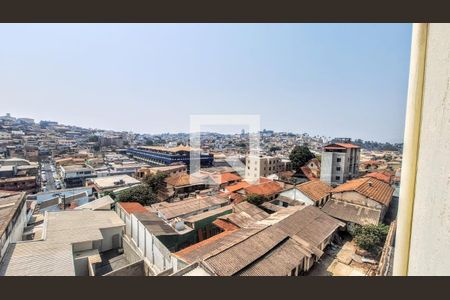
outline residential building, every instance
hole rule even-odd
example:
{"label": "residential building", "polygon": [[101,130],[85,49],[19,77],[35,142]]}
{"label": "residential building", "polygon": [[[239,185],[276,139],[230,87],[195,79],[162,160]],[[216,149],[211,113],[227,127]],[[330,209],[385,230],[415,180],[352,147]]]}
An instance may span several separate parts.
{"label": "residential building", "polygon": [[78,276],[95,275],[95,263],[103,261],[102,254],[122,247],[122,232],[125,225],[121,219],[112,211],[70,210],[71,211],[47,212],[44,216],[43,230],[44,234],[40,240],[18,242],[10,244],[0,264],[0,275],[5,276]]}
{"label": "residential building", "polygon": [[299,180],[301,181],[309,181],[316,180],[320,179],[320,173],[321,165],[320,161],[316,158],[314,158],[310,160],[303,166],[300,169],[295,175],[296,177],[301,179]]}
{"label": "residential building", "polygon": [[329,185],[319,180],[314,180],[299,184],[292,188],[280,193],[280,197],[287,198],[291,200],[296,201],[304,205],[313,205],[318,207],[322,207],[331,197],[331,193],[332,187]]}
{"label": "residential building", "polygon": [[186,165],[182,164],[178,164],[180,165],[175,165],[156,167],[143,167],[138,169],[136,175],[137,178],[143,179],[144,177],[159,174],[164,174],[168,176],[178,175],[181,174],[185,174],[187,173],[187,169]]}
{"label": "residential building", "polygon": [[267,177],[270,175],[289,170],[291,169],[291,164],[289,160],[278,157],[267,156],[259,155],[250,155],[246,157],[245,178],[248,180],[257,180],[261,177]]}
{"label": "residential building", "polygon": [[86,182],[86,186],[92,187],[95,194],[100,195],[104,195],[105,192],[111,192],[120,188],[128,187],[141,184],[139,180],[127,175],[117,175],[113,176],[108,176],[88,179]]}
{"label": "residential building", "polygon": [[113,163],[109,164],[110,168],[109,173],[111,175],[117,175],[124,174],[132,176],[136,174],[138,170],[142,168],[145,164],[132,162],[127,163],[123,162],[124,163]]}
{"label": "residential building", "polygon": [[83,164],[84,165],[68,165],[60,166],[60,173],[61,177],[64,181],[65,186],[68,188],[77,187],[81,187],[85,185],[86,179],[91,178],[96,176],[95,170],[91,167]]}
{"label": "residential building", "polygon": [[22,192],[15,192],[1,191],[0,189],[0,262],[1,262],[10,243],[14,243],[22,240],[22,235],[27,222],[26,219],[26,213],[27,209],[26,204],[26,193]]}
{"label": "residential building", "polygon": [[0,190],[11,191],[22,191],[33,192],[37,190],[36,176],[26,176],[22,177],[17,177],[2,179],[0,179]]}
{"label": "residential building", "polygon": [[99,210],[107,210],[107,211],[111,210],[114,203],[115,203],[113,199],[109,196],[104,196],[102,197],[94,200],[85,204],[75,207],[74,209],[78,210],[82,209]]}
{"label": "residential building", "polygon": [[320,180],[334,186],[345,182],[358,176],[360,155],[360,147],[350,143],[335,143],[324,146],[321,157],[321,163]]}
{"label": "residential building", "polygon": [[116,205],[116,212],[126,224],[125,232],[126,237],[145,262],[149,265],[155,274],[172,270],[172,264],[171,253],[179,250],[208,238],[218,233],[222,230],[213,224],[216,219],[221,216],[232,212],[232,208],[226,199],[211,197],[206,198],[185,200],[177,203],[170,203],[164,202],[155,205],[150,208],[146,208],[138,203],[128,202],[118,202]]}
{"label": "residential building", "polygon": [[383,221],[385,215],[389,207],[394,191],[390,185],[378,179],[371,177],[363,177],[346,182],[331,190],[331,199],[323,206],[322,211],[336,218],[346,222],[351,231],[353,224],[365,225],[372,224],[376,225]]}
{"label": "residential building", "polygon": [[394,176],[393,172],[386,170],[380,170],[382,171],[378,171],[367,173],[369,174],[364,175],[364,177],[372,177],[380,180],[383,181],[388,184],[392,185],[394,182]]}
{"label": "residential building", "polygon": [[165,200],[169,200],[175,198],[183,198],[187,197],[191,194],[207,188],[208,186],[208,175],[196,174],[192,175],[186,174],[180,173],[182,174],[172,176],[165,179],[166,185],[166,190],[162,192],[163,196]]}
{"label": "residential building", "polygon": [[244,193],[246,196],[251,195],[256,195],[265,197],[269,200],[271,200],[277,198],[283,190],[284,188],[284,184],[280,182],[274,181],[268,181],[261,183],[257,184],[248,186],[243,189]]}

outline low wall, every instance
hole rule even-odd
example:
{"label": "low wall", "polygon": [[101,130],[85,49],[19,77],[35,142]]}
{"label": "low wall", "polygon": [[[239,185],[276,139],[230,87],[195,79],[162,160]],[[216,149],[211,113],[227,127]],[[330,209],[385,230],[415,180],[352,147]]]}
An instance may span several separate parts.
{"label": "low wall", "polygon": [[144,261],[140,260],[141,261],[138,261],[111,272],[104,275],[102,276],[146,276]]}

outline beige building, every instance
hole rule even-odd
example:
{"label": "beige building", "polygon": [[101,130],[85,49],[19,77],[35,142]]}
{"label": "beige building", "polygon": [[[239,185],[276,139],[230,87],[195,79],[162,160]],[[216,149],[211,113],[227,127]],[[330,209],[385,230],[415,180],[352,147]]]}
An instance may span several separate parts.
{"label": "beige building", "polygon": [[141,179],[147,176],[149,176],[159,174],[164,174],[168,176],[170,176],[182,174],[186,174],[187,172],[187,166],[183,164],[179,164],[179,165],[166,166],[156,167],[143,167],[138,170],[136,174],[136,177],[141,178]]}
{"label": "beige building", "polygon": [[290,160],[284,159],[277,157],[257,155],[250,155],[246,157],[245,178],[249,180],[256,180],[262,177],[267,177],[270,175],[285,171],[290,170],[291,166]]}

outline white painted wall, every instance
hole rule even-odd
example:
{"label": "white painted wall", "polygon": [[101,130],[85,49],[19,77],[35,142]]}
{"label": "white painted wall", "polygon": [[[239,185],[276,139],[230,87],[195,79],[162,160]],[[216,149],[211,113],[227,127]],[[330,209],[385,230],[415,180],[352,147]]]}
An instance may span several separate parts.
{"label": "white painted wall", "polygon": [[282,196],[287,197],[287,198],[298,201],[306,205],[315,205],[315,202],[308,197],[296,188],[294,188],[283,192],[279,195]]}
{"label": "white painted wall", "polygon": [[422,121],[420,129],[420,141],[412,223],[408,275],[450,275],[450,24],[429,24],[428,29],[424,80]]}

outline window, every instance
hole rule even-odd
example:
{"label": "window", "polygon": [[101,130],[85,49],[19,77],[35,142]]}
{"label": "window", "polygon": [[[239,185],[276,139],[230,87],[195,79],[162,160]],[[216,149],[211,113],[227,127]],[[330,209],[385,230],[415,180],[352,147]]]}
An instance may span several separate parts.
{"label": "window", "polygon": [[336,176],[335,178],[336,180],[340,180],[340,176]]}
{"label": "window", "polygon": [[336,167],[336,171],[341,171],[341,167],[337,166],[339,167]]}
{"label": "window", "polygon": [[337,162],[341,162],[341,158],[337,158],[336,162],[337,160]]}

